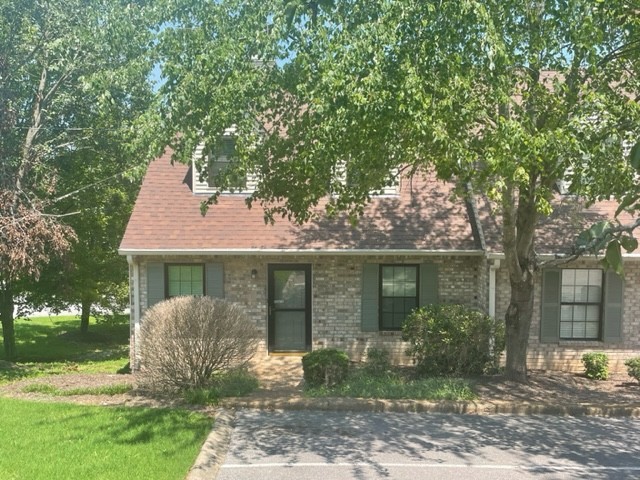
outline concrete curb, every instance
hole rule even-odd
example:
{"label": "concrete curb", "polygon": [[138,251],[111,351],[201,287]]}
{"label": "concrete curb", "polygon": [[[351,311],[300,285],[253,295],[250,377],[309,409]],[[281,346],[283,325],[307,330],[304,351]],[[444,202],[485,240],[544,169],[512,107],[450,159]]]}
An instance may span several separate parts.
{"label": "concrete curb", "polygon": [[226,455],[231,438],[235,416],[235,411],[227,409],[222,409],[217,413],[213,428],[203,445],[199,454],[187,475],[186,480],[210,480],[216,478],[218,472]]}
{"label": "concrete curb", "polygon": [[578,404],[561,405],[555,404],[497,401],[493,402],[477,402],[469,401],[457,402],[449,401],[435,402],[416,400],[390,400],[347,398],[312,398],[295,397],[291,398],[252,399],[242,398],[227,399],[222,404],[227,408],[241,408],[275,410],[312,410],[335,411],[416,413],[447,413],[480,415],[503,414],[526,415],[592,416],[613,417],[625,417],[636,418],[640,417],[640,404],[625,405],[619,404],[608,405]]}

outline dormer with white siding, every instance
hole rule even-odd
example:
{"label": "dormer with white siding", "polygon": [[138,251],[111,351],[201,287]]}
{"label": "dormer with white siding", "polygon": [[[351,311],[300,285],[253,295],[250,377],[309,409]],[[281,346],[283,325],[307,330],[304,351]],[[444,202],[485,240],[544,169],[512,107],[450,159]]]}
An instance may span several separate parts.
{"label": "dormer with white siding", "polygon": [[[231,161],[235,150],[235,139],[233,129],[227,129],[218,147],[215,152],[207,152],[203,141],[196,148],[192,157],[192,177],[193,193],[211,195],[217,191],[215,184],[215,176],[220,172],[227,168]],[[238,180],[232,190],[223,191],[222,194],[229,194],[248,195],[254,192],[256,188],[258,180],[257,175],[249,173],[246,177]]]}

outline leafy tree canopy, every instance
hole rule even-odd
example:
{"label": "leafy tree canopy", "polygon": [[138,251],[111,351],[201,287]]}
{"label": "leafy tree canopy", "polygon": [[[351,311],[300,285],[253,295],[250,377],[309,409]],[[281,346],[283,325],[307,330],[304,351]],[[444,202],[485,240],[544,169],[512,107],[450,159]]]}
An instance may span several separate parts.
{"label": "leafy tree canopy", "polygon": [[[237,128],[237,172],[256,171],[262,181],[248,202],[262,204],[270,221],[281,214],[300,222],[310,219],[319,201],[332,191],[327,212],[347,211],[356,219],[372,192],[392,182],[393,172],[435,169],[441,178],[473,181],[474,189],[493,199],[503,223],[503,245],[513,294],[507,318],[507,371],[514,379],[526,376],[526,346],[533,305],[533,275],[538,265],[533,245],[538,218],[552,211],[551,199],[557,180],[567,179],[571,191],[592,200],[637,192],[637,161],[629,162],[626,150],[640,138],[638,54],[638,5],[622,0],[474,1],[389,0],[284,1],[249,2],[228,0],[218,2],[166,0],[167,26],[159,38],[163,66],[164,140],[174,144],[177,158],[188,160],[201,139],[211,151],[227,127]],[[346,169],[346,185],[335,173]],[[637,198],[626,206],[637,207]]]}
{"label": "leafy tree canopy", "polygon": [[[122,156],[122,152],[128,149],[130,154],[135,150],[138,118],[150,100],[150,88],[147,80],[152,63],[148,54],[152,47],[155,12],[150,1],[67,0],[63,2],[44,0],[16,0],[0,4],[0,195],[2,199],[0,206],[0,311],[6,356],[13,357],[13,307],[16,299],[26,284],[39,277],[43,267],[52,258],[68,251],[76,237],[71,227],[62,221],[87,205],[63,206],[61,202],[81,187],[80,182],[95,183],[103,170],[99,162]],[[61,172],[79,156],[89,164],[96,163],[93,173],[79,175],[76,182],[61,182]]]}

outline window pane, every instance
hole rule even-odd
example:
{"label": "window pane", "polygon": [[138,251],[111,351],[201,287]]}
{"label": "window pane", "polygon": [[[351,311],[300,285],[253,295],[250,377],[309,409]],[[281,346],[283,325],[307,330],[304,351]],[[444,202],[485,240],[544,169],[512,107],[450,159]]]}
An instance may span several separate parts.
{"label": "window pane", "polygon": [[588,302],[593,303],[599,303],[601,300],[601,287],[599,286],[589,286],[588,289]]}
{"label": "window pane", "polygon": [[170,297],[180,295],[180,282],[174,281],[175,282],[170,282],[169,285],[168,293]]}
{"label": "window pane", "polygon": [[586,286],[576,286],[575,289],[575,294],[574,301],[577,302],[587,302],[588,298],[588,287]]}
{"label": "window pane", "polygon": [[394,284],[392,283],[388,283],[384,282],[382,286],[382,295],[385,297],[392,297],[394,294]]}
{"label": "window pane", "polygon": [[563,338],[571,338],[572,336],[572,323],[570,322],[561,322],[560,325],[560,337]]}
{"label": "window pane", "polygon": [[589,270],[582,269],[579,269],[575,270],[575,284],[578,285],[588,285],[589,279]]}
{"label": "window pane", "polygon": [[405,295],[408,296],[417,296],[417,287],[415,281],[411,283],[407,284],[405,288]]}
{"label": "window pane", "polygon": [[400,312],[400,313],[404,312],[404,299],[405,298],[402,297],[398,298],[394,298],[393,310],[395,312],[393,313]]}
{"label": "window pane", "polygon": [[574,305],[573,318],[574,321],[584,321],[586,318],[586,306],[582,305]]}
{"label": "window pane", "polygon": [[600,307],[595,305],[590,305],[586,307],[586,312],[585,319],[588,321],[599,321],[600,317]]}
{"label": "window pane", "polygon": [[563,285],[561,289],[561,301],[564,302],[573,302],[574,300],[574,287],[572,286],[565,286]]}
{"label": "window pane", "polygon": [[383,298],[382,301],[382,308],[383,312],[393,312],[393,298]]}
{"label": "window pane", "polygon": [[393,267],[392,267],[384,266],[386,267],[382,267],[382,274],[383,284],[385,283],[389,283],[393,282],[393,277],[394,279],[393,272]]}
{"label": "window pane", "polygon": [[599,334],[599,323],[597,322],[587,322],[586,325],[586,338],[598,338]]}
{"label": "window pane", "polygon": [[405,314],[409,314],[412,310],[416,308],[416,299],[414,298],[405,298],[404,307]]}
{"label": "window pane", "polygon": [[602,270],[596,269],[591,269],[593,270],[589,270],[589,285],[593,285],[600,286],[602,285]]}
{"label": "window pane", "polygon": [[573,338],[585,338],[586,334],[586,328],[585,323],[579,322],[581,323],[574,323],[573,326]]}
{"label": "window pane", "polygon": [[184,295],[204,295],[203,274],[203,265],[170,265],[168,268],[168,293],[169,297]]}
{"label": "window pane", "polygon": [[561,308],[561,321],[571,321],[573,318],[573,306],[569,305],[562,305]]}
{"label": "window pane", "polygon": [[575,270],[571,269],[565,269],[563,270],[562,271],[562,285],[574,285],[575,283]]}

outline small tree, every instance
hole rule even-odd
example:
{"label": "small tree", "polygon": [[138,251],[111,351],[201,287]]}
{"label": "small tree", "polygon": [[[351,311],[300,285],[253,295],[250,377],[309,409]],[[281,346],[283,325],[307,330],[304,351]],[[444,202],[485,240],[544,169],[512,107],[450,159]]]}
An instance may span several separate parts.
{"label": "small tree", "polygon": [[179,390],[191,388],[199,388],[207,386],[215,375],[246,364],[253,355],[258,341],[258,332],[255,326],[238,306],[221,300],[208,297],[183,297],[175,298],[158,303],[147,312],[142,320],[141,343],[142,366],[140,376],[140,384],[155,390]]}

